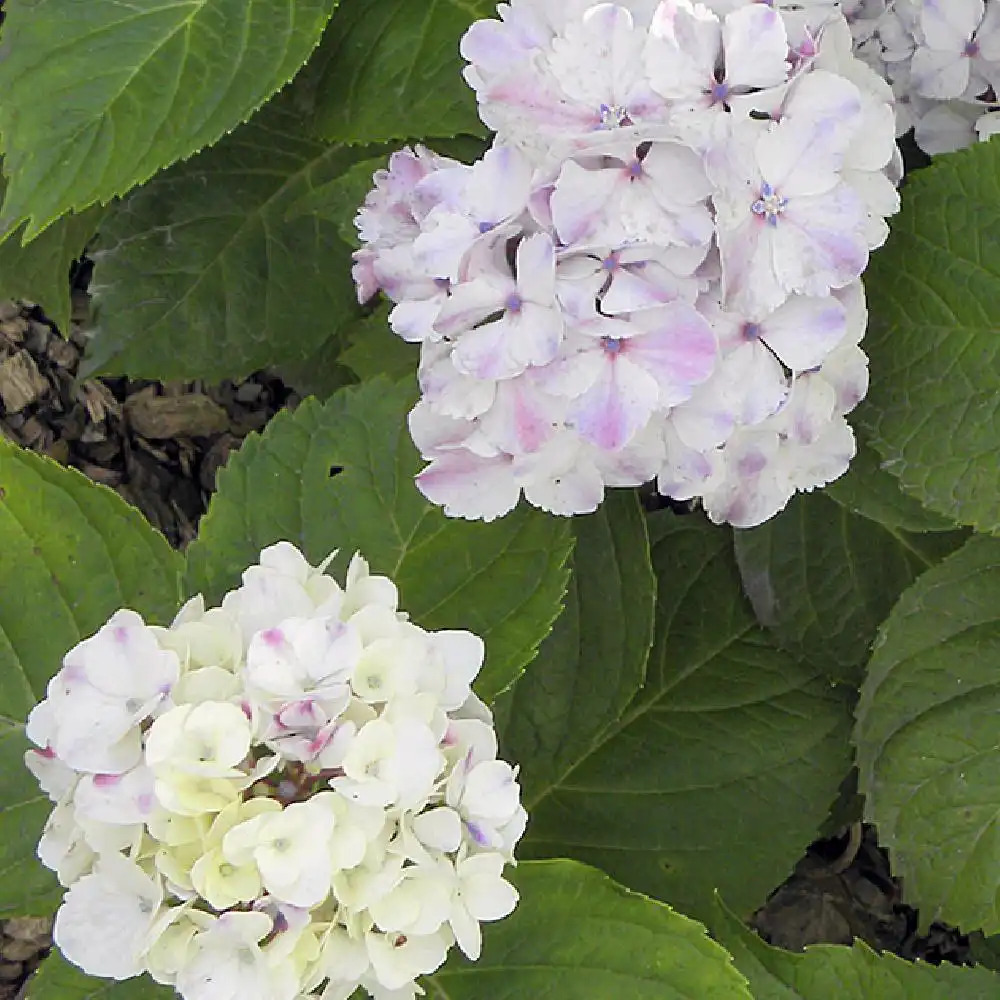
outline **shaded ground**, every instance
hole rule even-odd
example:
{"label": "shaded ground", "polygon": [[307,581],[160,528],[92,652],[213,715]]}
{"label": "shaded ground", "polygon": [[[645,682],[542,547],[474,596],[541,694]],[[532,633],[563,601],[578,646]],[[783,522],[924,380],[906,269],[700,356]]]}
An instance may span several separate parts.
{"label": "shaded ground", "polygon": [[770,943],[794,951],[816,943],[849,944],[857,937],[878,951],[887,951],[909,960],[920,959],[933,963],[972,964],[969,938],[955,929],[935,922],[924,936],[918,933],[919,915],[912,907],[903,904],[899,882],[892,878],[887,853],[878,846],[876,828],[855,823],[840,836],[815,842],[797,865],[792,876],[772,894],[765,906],[754,915],[752,926]]}

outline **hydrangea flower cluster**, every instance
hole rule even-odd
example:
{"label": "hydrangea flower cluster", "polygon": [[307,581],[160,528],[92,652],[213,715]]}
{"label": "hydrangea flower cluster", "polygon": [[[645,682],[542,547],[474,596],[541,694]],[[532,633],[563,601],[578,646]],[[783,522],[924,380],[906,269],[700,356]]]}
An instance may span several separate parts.
{"label": "hydrangea flower cluster", "polygon": [[37,854],[68,889],[55,921],[54,939],[64,956],[89,974],[121,980],[147,972],[189,1000],[287,1000],[321,994],[323,1000],[347,1000],[360,986],[378,1000],[413,1000],[418,976],[438,969],[454,942],[471,959],[481,953],[480,923],[510,914],[518,894],[501,875],[526,824],[515,769],[499,759],[490,712],[469,688],[484,659],[483,643],[469,631],[424,631],[397,610],[397,589],[355,554],[342,587],[286,541],[267,548],[220,607],[206,609],[200,596],[186,603],[169,628],[148,626],[134,611],[120,610],[97,633],[72,649],[29,719],[27,765],[54,803]]}
{"label": "hydrangea flower cluster", "polygon": [[1000,35],[1000,2],[996,0],[847,0],[845,13],[851,25],[858,55],[890,82],[895,95],[898,135],[914,127],[917,144],[930,155],[950,151],[987,139],[1000,129]]}
{"label": "hydrangea flower cluster", "polygon": [[467,166],[420,147],[398,151],[381,171],[356,220],[363,246],[355,255],[354,274],[362,303],[381,291],[394,303],[389,322],[399,337],[421,344],[420,400],[410,416],[410,433],[428,464],[416,479],[421,492],[451,515],[491,520],[511,510],[521,498],[563,516],[596,510],[607,486],[636,486],[655,480],[661,493],[680,500],[699,497],[712,519],[749,527],[774,515],[795,492],[825,484],[845,471],[856,447],[845,416],[867,392],[867,359],[858,346],[867,321],[860,275],[888,232],[884,218],[898,209],[899,164],[890,86],[853,54],[850,27],[833,1],[665,0],[513,0],[498,6],[499,18],[475,22],[460,44],[482,119],[497,135],[483,159]]}

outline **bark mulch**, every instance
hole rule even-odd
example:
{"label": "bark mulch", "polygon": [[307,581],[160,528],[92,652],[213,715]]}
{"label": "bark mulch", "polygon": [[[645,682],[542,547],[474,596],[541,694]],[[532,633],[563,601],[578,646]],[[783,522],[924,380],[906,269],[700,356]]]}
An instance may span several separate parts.
{"label": "bark mulch", "polygon": [[78,469],[95,481],[113,488],[136,507],[176,546],[182,548],[195,536],[196,526],[213,490],[217,470],[248,433],[261,430],[277,410],[296,404],[299,398],[274,376],[258,372],[243,382],[206,385],[202,380],[167,384],[121,377],[80,380],[75,377],[86,338],[87,299],[83,292],[74,296],[74,318],[69,338],[63,339],[37,306],[0,302],[0,431],[17,443]]}

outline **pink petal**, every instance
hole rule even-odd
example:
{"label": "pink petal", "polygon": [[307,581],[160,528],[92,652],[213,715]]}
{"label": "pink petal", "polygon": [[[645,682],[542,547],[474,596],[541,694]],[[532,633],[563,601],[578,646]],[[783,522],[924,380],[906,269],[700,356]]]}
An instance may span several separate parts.
{"label": "pink petal", "polygon": [[658,402],[659,393],[656,381],[648,374],[633,364],[622,363],[624,358],[608,355],[603,371],[596,382],[577,402],[572,411],[572,419],[580,436],[600,448],[607,450],[617,450],[626,444],[638,430],[647,423]]}
{"label": "pink petal", "polygon": [[466,191],[468,210],[476,223],[495,225],[520,213],[526,205],[530,191],[532,168],[530,162],[516,147],[497,145],[486,152],[482,160],[474,166]]}
{"label": "pink petal", "polygon": [[571,160],[564,164],[550,200],[550,207],[556,231],[561,242],[568,245],[581,241],[596,233],[603,224],[607,206],[622,178],[622,171],[618,169],[587,170]]}
{"label": "pink petal", "polygon": [[791,296],[778,310],[761,322],[761,337],[787,367],[796,373],[817,367],[845,336],[847,327],[846,310],[840,302],[831,296],[821,297]]}
{"label": "pink petal", "polygon": [[732,12],[724,19],[722,32],[725,57],[726,82],[731,86],[754,88],[765,88],[778,85],[786,79],[788,68],[788,42],[783,20],[778,12],[766,5],[752,4]]}
{"label": "pink petal", "polygon": [[418,489],[431,502],[443,506],[447,515],[469,519],[491,521],[515,508],[520,496],[520,488],[513,477],[510,457],[482,458],[464,450],[451,452],[431,462],[415,479]]}
{"label": "pink petal", "polygon": [[773,242],[774,267],[785,290],[811,295],[824,295],[832,288],[843,286],[860,276],[868,263],[868,248],[865,236],[865,212],[858,196],[844,183],[827,194],[790,199],[776,226],[770,229]]}
{"label": "pink petal", "polygon": [[966,41],[970,39],[982,20],[985,6],[983,0],[923,0],[920,18],[920,24],[927,46],[933,49],[961,52]]}
{"label": "pink petal", "polygon": [[517,289],[520,295],[525,300],[545,306],[554,305],[556,267],[554,246],[550,237],[542,232],[522,239],[517,248],[516,259]]}
{"label": "pink petal", "polygon": [[658,310],[642,314],[643,327],[649,331],[623,342],[622,355],[630,362],[650,374],[658,384],[661,405],[672,406],[690,397],[693,386],[706,380],[713,371],[718,355],[718,351],[714,332],[705,318],[691,306],[684,302],[675,302]]}

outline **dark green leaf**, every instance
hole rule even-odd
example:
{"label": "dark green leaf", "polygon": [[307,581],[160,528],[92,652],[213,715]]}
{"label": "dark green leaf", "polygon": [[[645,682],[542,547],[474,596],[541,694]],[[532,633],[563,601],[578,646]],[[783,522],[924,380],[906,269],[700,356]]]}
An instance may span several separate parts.
{"label": "dark green leaf", "polygon": [[290,205],[367,155],[366,150],[319,143],[304,137],[301,120],[290,108],[291,100],[281,99],[213,148],[167,172],[139,190],[118,207],[103,228],[94,281],[98,328],[86,360],[85,373],[110,372],[162,379],[241,377],[263,366],[300,361],[311,356],[344,325],[361,315],[350,273],[350,252],[333,223],[305,215],[287,218]]}
{"label": "dark green leaf", "polygon": [[345,3],[334,15],[315,60],[317,76],[316,129],[328,139],[364,143],[417,136],[432,137],[482,133],[483,127],[477,117],[475,96],[460,75],[464,64],[459,52],[459,39],[475,19],[495,16],[496,8],[492,0],[368,0],[364,3]]}
{"label": "dark green leaf", "polygon": [[[104,209],[94,207],[78,215],[68,215],[58,220],[41,235],[26,246],[21,245],[22,230],[15,231],[0,243],[0,299],[22,299],[43,305],[46,314],[66,337],[70,331],[71,307],[69,273],[72,262],[79,258],[85,246],[94,235],[104,214]],[[0,176],[0,196],[7,185]]]}
{"label": "dark green leaf", "polygon": [[664,511],[650,520],[654,568],[658,583],[656,632],[644,689],[597,745],[582,755],[551,786],[538,789],[526,802],[531,819],[521,856],[569,855],[601,867],[621,881],[696,916],[710,914],[713,888],[721,887],[744,913],[754,909],[786,875],[823,821],[850,763],[848,736],[850,716],[846,693],[833,688],[816,670],[774,647],[743,596],[728,531]]}
{"label": "dark green leaf", "polygon": [[745,589],[761,624],[771,629],[781,648],[810,661],[833,678],[859,683],[878,628],[903,590],[925,570],[965,543],[967,531],[918,535],[853,514],[821,493],[798,494],[783,512],[756,528],[735,532],[735,550]]}
{"label": "dark green leaf", "polygon": [[554,785],[582,757],[598,746],[642,685],[652,637],[655,585],[643,512],[633,492],[612,491],[596,514],[573,518],[575,544],[565,608],[530,669],[502,699],[500,711],[509,720],[501,735],[505,756],[521,765],[520,780],[523,797],[533,798],[537,792]]}
{"label": "dark green leaf", "polygon": [[922,506],[916,499],[902,491],[898,480],[883,468],[879,456],[871,447],[859,442],[858,452],[845,475],[824,488],[824,494],[852,512],[889,527],[909,532],[932,532],[953,530],[956,526],[955,522]]}
{"label": "dark green leaf", "polygon": [[419,346],[404,341],[393,333],[388,324],[388,309],[380,308],[371,315],[353,324],[346,334],[347,347],[339,358],[339,362],[349,368],[362,380],[384,375],[394,380],[415,378],[420,358]]}

